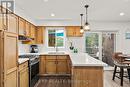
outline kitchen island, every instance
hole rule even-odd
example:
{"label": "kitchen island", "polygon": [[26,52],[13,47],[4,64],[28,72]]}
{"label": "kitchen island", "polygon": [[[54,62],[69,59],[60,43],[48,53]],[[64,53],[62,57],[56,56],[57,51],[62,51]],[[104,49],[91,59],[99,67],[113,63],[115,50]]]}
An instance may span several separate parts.
{"label": "kitchen island", "polygon": [[83,53],[79,53],[81,54],[68,54],[70,55],[71,63],[72,63],[71,70],[72,68],[71,74],[72,78],[70,79],[72,79],[72,83],[71,87],[103,87],[103,67],[108,65],[106,65],[106,64],[101,61],[96,59],[92,57],[87,54]]}

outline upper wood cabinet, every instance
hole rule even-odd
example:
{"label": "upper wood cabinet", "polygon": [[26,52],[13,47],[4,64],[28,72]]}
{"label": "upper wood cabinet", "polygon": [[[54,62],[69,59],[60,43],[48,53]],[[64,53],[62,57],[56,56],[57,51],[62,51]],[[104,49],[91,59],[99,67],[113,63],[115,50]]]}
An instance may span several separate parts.
{"label": "upper wood cabinet", "polygon": [[7,31],[13,33],[17,33],[18,35],[18,16],[17,16],[14,14],[7,14],[8,18],[8,26]]}
{"label": "upper wood cabinet", "polygon": [[4,13],[6,13],[6,9],[1,7],[0,8],[0,30],[7,30],[8,26],[7,28],[7,14]]}
{"label": "upper wood cabinet", "polygon": [[26,21],[23,19],[19,17],[19,35],[24,35],[25,37],[26,33],[25,29],[26,29],[25,25]]}
{"label": "upper wood cabinet", "polygon": [[30,27],[31,29],[30,23],[26,21],[25,25],[26,27],[25,32],[27,37],[28,36],[29,38],[30,34]]}
{"label": "upper wood cabinet", "polygon": [[3,18],[2,15],[3,17],[2,12],[2,7],[0,7],[0,30],[3,30]]}
{"label": "upper wood cabinet", "polygon": [[80,26],[67,26],[66,29],[66,35],[69,37],[82,37],[83,35],[84,34],[80,33]]}
{"label": "upper wood cabinet", "polygon": [[18,83],[17,85],[18,81],[18,76],[17,72],[18,62],[18,48],[17,41],[18,43],[18,38],[17,34],[10,33],[6,32],[4,32],[4,46],[3,50],[4,48],[3,52],[4,56],[3,58],[3,62],[4,66],[3,64],[4,70],[4,87],[18,87]]}
{"label": "upper wood cabinet", "polygon": [[31,24],[30,35],[30,37],[35,39],[36,34],[34,33],[36,33],[35,29],[36,30],[35,26]]}
{"label": "upper wood cabinet", "polygon": [[45,34],[45,27],[41,26],[37,26],[36,29],[36,43],[39,44],[43,44],[44,42],[44,37],[43,37]]}

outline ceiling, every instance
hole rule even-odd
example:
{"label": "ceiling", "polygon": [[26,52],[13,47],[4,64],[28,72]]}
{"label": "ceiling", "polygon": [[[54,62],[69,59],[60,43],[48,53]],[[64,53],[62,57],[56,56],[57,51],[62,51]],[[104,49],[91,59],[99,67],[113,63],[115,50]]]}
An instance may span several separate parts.
{"label": "ceiling", "polygon": [[[17,0],[15,1],[17,6],[23,9],[26,14],[31,17],[35,20],[69,20],[80,20],[80,15],[81,13],[85,13],[85,10],[84,5],[87,4],[89,5],[88,12],[88,17],[89,21],[130,21],[130,0],[49,0],[46,2],[43,0]],[[126,14],[124,16],[120,16],[121,11],[122,12]],[[51,15],[51,13],[54,13],[55,15],[53,18]]]}

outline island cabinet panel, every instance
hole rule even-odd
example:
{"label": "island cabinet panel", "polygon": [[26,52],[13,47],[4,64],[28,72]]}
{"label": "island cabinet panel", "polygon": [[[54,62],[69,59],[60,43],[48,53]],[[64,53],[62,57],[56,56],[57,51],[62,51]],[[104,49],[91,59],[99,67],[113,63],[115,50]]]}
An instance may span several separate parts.
{"label": "island cabinet panel", "polygon": [[21,35],[25,36],[26,32],[25,34],[26,31],[25,30],[25,25],[26,21],[23,19],[19,17],[19,35]]}
{"label": "island cabinet panel", "polygon": [[80,26],[67,26],[66,29],[66,33],[68,34],[65,34],[69,37],[82,37],[83,35],[84,34],[80,33]]}
{"label": "island cabinet panel", "polygon": [[4,40],[4,60],[3,58],[4,66],[4,87],[18,87],[18,83],[17,85],[18,80],[18,76],[17,72],[19,71],[17,71],[18,61],[17,63],[18,59],[18,49],[17,44],[18,38],[17,34],[10,33],[4,32],[4,38],[3,36]]}
{"label": "island cabinet panel", "polygon": [[8,14],[8,26],[7,31],[9,32],[18,34],[18,17],[14,14]]}
{"label": "island cabinet panel", "polygon": [[103,67],[73,67],[72,70],[72,78],[73,84],[72,82],[72,87],[103,87]]}
{"label": "island cabinet panel", "polygon": [[18,72],[19,78],[19,87],[29,87],[29,74],[28,65],[28,61],[27,61],[24,63],[19,65],[19,74]]}

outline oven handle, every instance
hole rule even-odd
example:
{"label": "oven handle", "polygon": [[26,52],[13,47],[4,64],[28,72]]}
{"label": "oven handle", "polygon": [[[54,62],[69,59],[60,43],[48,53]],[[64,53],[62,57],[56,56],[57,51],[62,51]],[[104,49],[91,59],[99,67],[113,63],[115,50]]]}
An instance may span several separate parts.
{"label": "oven handle", "polygon": [[29,64],[32,66],[40,62],[38,61],[34,63]]}

